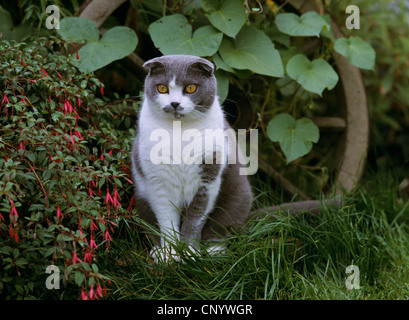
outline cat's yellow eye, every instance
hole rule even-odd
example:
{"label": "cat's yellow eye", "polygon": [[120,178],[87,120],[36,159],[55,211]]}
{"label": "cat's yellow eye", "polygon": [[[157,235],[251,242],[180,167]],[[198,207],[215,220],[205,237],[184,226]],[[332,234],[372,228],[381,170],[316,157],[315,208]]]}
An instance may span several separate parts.
{"label": "cat's yellow eye", "polygon": [[187,85],[185,88],[185,91],[188,93],[193,93],[197,90],[197,86],[194,84],[189,84],[191,85]]}
{"label": "cat's yellow eye", "polygon": [[162,94],[168,93],[168,87],[165,85],[161,84],[160,83],[157,87],[158,92]]}

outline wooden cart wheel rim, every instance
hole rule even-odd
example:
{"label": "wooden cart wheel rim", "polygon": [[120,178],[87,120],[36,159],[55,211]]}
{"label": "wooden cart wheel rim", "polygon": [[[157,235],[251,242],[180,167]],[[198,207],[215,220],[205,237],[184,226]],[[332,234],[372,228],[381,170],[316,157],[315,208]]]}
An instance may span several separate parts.
{"label": "wooden cart wheel rim", "polygon": [[[369,135],[370,131],[369,124],[369,114],[366,93],[361,73],[358,68],[350,64],[346,58],[334,52],[333,55],[344,90],[346,106],[346,120],[345,143],[341,161],[332,192],[339,195],[343,192],[353,192],[355,189],[363,174],[369,146]],[[301,13],[309,11],[319,11],[315,6],[313,1],[297,0],[289,0],[288,2]],[[339,26],[331,19],[331,29],[336,39],[344,36]]]}

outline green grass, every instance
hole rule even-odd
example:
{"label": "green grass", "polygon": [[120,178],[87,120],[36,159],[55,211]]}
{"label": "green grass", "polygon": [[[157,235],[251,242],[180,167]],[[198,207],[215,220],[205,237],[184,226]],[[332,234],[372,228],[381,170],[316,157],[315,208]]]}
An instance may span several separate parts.
{"label": "green grass", "polygon": [[[205,254],[194,256],[194,260],[186,257],[183,262],[176,262],[165,265],[155,265],[149,255],[149,249],[135,230],[137,225],[122,224],[122,237],[114,242],[107,258],[98,262],[112,280],[109,296],[113,299],[336,299],[409,299],[409,232],[408,228],[409,202],[403,201],[397,187],[401,178],[398,173],[388,173],[368,174],[368,178],[364,179],[359,190],[352,195],[346,196],[343,207],[339,209],[326,209],[317,218],[307,214],[297,217],[283,216],[280,220],[266,219],[250,221],[245,229],[228,239],[228,250],[224,256],[212,257]],[[277,203],[278,195],[259,180],[255,208]],[[345,285],[347,265],[358,265],[360,273],[360,289],[348,290]],[[180,248],[176,248],[183,257],[184,251]]]}

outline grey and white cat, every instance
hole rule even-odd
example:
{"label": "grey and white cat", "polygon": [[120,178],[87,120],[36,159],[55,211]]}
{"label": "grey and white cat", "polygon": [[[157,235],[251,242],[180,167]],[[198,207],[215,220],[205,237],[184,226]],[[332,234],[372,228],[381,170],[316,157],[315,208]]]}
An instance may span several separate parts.
{"label": "grey and white cat", "polygon": [[[235,136],[230,135],[227,143],[225,138],[219,139],[215,138],[211,144],[204,142],[207,132],[224,132],[230,128],[224,117],[217,95],[217,87],[213,64],[205,59],[193,56],[179,55],[172,55],[151,59],[143,65],[149,72],[145,80],[143,104],[138,118],[138,132],[133,144],[132,155],[132,170],[135,187],[136,206],[138,215],[150,224],[159,226],[162,235],[161,239],[153,238],[156,244],[151,254],[156,261],[167,260],[173,257],[172,240],[186,241],[192,249],[199,249],[198,241],[216,241],[227,235],[231,228],[241,226],[248,220],[253,199],[250,185],[247,176],[239,174],[240,162],[230,163],[227,159],[232,150],[238,150]],[[168,133],[170,146],[155,153],[159,142],[165,137],[158,137],[158,133]],[[197,139],[184,139],[184,134],[193,129],[199,134]],[[182,157],[178,152],[185,147],[193,145],[198,152],[182,152]],[[175,128],[180,129],[180,133],[175,134]]]}

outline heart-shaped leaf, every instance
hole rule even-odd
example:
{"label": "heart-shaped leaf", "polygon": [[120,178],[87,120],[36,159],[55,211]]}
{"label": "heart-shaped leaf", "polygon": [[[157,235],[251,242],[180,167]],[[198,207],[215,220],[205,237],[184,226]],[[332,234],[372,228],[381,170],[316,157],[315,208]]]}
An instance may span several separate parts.
{"label": "heart-shaped leaf", "polygon": [[351,64],[359,68],[373,70],[375,62],[375,52],[373,48],[365,41],[361,38],[357,36],[352,36],[349,38],[340,38],[335,41],[334,46],[335,51],[342,55],[346,57]]}
{"label": "heart-shaped leaf", "polygon": [[81,43],[85,40],[86,44],[78,50],[79,60],[73,60],[72,64],[76,65],[81,71],[86,73],[94,71],[103,67],[114,61],[122,58],[134,51],[138,42],[138,38],[133,30],[124,26],[115,27],[105,32],[101,39],[99,39],[99,32],[95,24],[91,21],[87,19],[76,17],[68,17],[60,20],[60,29],[56,30],[64,40]]}
{"label": "heart-shaped leaf", "polygon": [[252,26],[244,26],[235,39],[223,39],[219,52],[224,62],[232,68],[243,70],[250,70],[256,73],[276,77],[282,77],[284,73],[283,66],[279,52],[275,49],[274,45],[264,32]]}
{"label": "heart-shaped leaf", "polygon": [[201,5],[206,15],[213,26],[227,35],[234,38],[246,22],[246,12],[243,5],[243,1],[239,0],[202,0]]}
{"label": "heart-shaped leaf", "polygon": [[321,58],[311,61],[303,54],[297,54],[288,61],[286,68],[288,76],[298,82],[305,90],[321,95],[324,89],[327,88],[330,90],[334,88],[337,83],[339,78],[337,74],[328,62]]}
{"label": "heart-shaped leaf", "polygon": [[149,33],[156,47],[165,55],[182,54],[200,56],[213,56],[217,51],[223,38],[223,34],[210,25],[205,26],[198,28],[192,35],[192,27],[189,23],[186,17],[180,14],[174,14],[176,15],[166,16],[156,21],[149,26]]}
{"label": "heart-shaped leaf", "polygon": [[275,142],[279,142],[281,148],[287,159],[287,163],[299,158],[309,153],[312,148],[312,143],[318,142],[319,138],[319,129],[310,119],[304,118],[296,120],[289,114],[279,114],[269,121],[267,128],[267,134],[270,139]]}
{"label": "heart-shaped leaf", "polygon": [[123,25],[107,30],[99,41],[90,41],[78,51],[80,59],[71,61],[73,64],[77,65],[80,70],[84,72],[90,72],[99,69],[113,61],[120,59],[130,54],[136,47],[137,43],[137,39],[133,30]]}
{"label": "heart-shaped leaf", "polygon": [[324,18],[314,11],[309,11],[300,16],[293,13],[282,13],[277,15],[275,21],[277,26],[280,31],[286,34],[293,36],[316,36],[318,37],[322,29],[329,30],[331,26],[326,22]]}
{"label": "heart-shaped leaf", "polygon": [[18,26],[14,26],[12,18],[9,12],[5,10],[1,5],[0,7],[0,40],[15,40],[19,42],[23,40],[28,35],[32,33],[31,26],[27,22],[19,24]]}
{"label": "heart-shaped leaf", "polygon": [[60,29],[56,29],[58,34],[66,41],[73,41],[78,43],[82,43],[85,41],[93,41],[97,42],[99,39],[99,31],[95,23],[91,20],[77,17],[66,17],[60,21]]}

